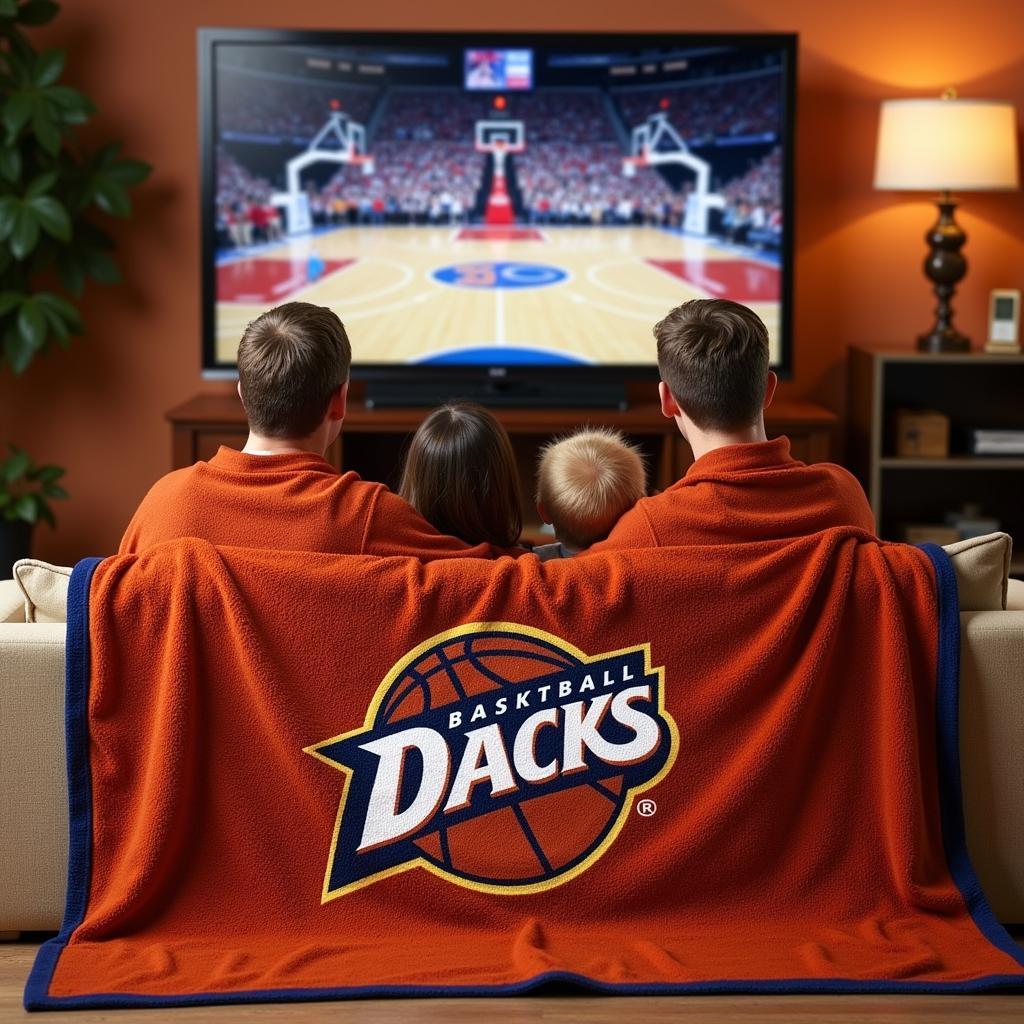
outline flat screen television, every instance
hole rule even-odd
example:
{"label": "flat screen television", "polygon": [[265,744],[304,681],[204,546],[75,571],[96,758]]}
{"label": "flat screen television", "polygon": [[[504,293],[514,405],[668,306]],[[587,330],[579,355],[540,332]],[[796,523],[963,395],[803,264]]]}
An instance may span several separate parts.
{"label": "flat screen television", "polygon": [[238,342],[245,325],[264,309],[295,299],[327,305],[339,312],[353,342],[354,374],[434,399],[478,379],[506,379],[561,388],[654,373],[653,325],[672,307],[691,297],[728,297],[754,307],[770,328],[773,367],[785,376],[792,372],[791,329],[795,35],[407,33],[201,29],[199,39],[202,202],[203,369],[210,376],[233,374]]}

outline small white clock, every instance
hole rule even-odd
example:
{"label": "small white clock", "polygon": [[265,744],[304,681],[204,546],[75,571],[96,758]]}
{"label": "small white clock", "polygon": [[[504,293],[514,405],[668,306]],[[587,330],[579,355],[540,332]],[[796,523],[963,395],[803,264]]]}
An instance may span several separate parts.
{"label": "small white clock", "polygon": [[985,347],[986,353],[1003,354],[1018,354],[1021,350],[1019,342],[1019,323],[1021,299],[1021,291],[1012,289],[994,289],[990,296],[988,341]]}

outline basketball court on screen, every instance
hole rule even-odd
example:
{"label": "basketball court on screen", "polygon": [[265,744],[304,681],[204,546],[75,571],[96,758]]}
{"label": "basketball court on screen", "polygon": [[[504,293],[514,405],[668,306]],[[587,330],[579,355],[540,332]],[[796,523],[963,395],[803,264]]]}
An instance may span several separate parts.
{"label": "basketball court on screen", "polygon": [[266,308],[294,299],[331,306],[346,324],[360,363],[443,361],[494,363],[494,349],[501,349],[502,362],[650,364],[654,358],[653,326],[672,307],[691,298],[728,298],[751,306],[769,326],[773,361],[779,360],[779,270],[772,259],[657,227],[438,226],[347,226],[297,237],[219,262],[217,269],[216,359],[232,362],[245,325]]}

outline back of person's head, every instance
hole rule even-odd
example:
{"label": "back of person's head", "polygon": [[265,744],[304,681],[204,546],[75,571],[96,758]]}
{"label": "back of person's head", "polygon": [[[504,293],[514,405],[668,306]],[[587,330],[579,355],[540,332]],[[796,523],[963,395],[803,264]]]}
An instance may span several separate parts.
{"label": "back of person's head", "polygon": [[769,337],[764,323],[751,309],[735,302],[721,299],[695,299],[676,307],[654,327],[660,375],[680,408],[699,429],[730,431],[747,427],[756,421],[763,408],[769,371]]}
{"label": "back of person's head", "polygon": [[537,501],[555,528],[556,536],[564,545],[580,551],[606,537],[620,516],[644,496],[646,484],[643,460],[638,448],[627,442],[619,432],[608,429],[592,429],[581,431],[545,446],[539,458]]}
{"label": "back of person's head", "polygon": [[430,413],[413,436],[406,458],[399,490],[400,495],[440,532],[457,537],[470,544],[485,542],[504,547],[516,545],[522,529],[522,506],[515,457],[507,431],[487,409],[471,402],[451,402]]}
{"label": "back of person's head", "polygon": [[332,394],[347,381],[351,365],[351,348],[344,326],[336,314],[328,308],[304,302],[290,302],[267,311],[248,324],[240,343],[237,357],[240,392],[251,430],[264,436],[283,438],[304,438],[310,436],[324,420]]}

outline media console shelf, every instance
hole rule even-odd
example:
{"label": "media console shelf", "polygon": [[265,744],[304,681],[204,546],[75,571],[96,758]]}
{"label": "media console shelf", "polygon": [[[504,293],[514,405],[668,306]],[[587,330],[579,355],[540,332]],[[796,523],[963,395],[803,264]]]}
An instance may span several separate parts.
{"label": "media console shelf", "polygon": [[[509,431],[517,457],[523,486],[524,506],[528,513],[533,509],[536,452],[544,442],[586,424],[617,428],[642,447],[647,459],[650,486],[661,490],[680,477],[693,460],[689,447],[671,421],[663,417],[655,399],[654,383],[646,382],[629,386],[630,408],[621,410],[495,407],[492,411]],[[338,468],[357,471],[364,479],[378,480],[396,488],[406,443],[430,409],[422,407],[366,407],[360,382],[354,382],[342,436],[326,455]],[[172,427],[172,464],[175,469],[212,457],[220,445],[241,448],[247,434],[244,412],[234,391],[197,395],[166,413]],[[777,401],[769,408],[766,419],[769,436],[789,435],[794,457],[809,463],[830,460],[837,419],[832,412],[806,401]],[[527,535],[535,534],[539,524],[528,521]]]}

